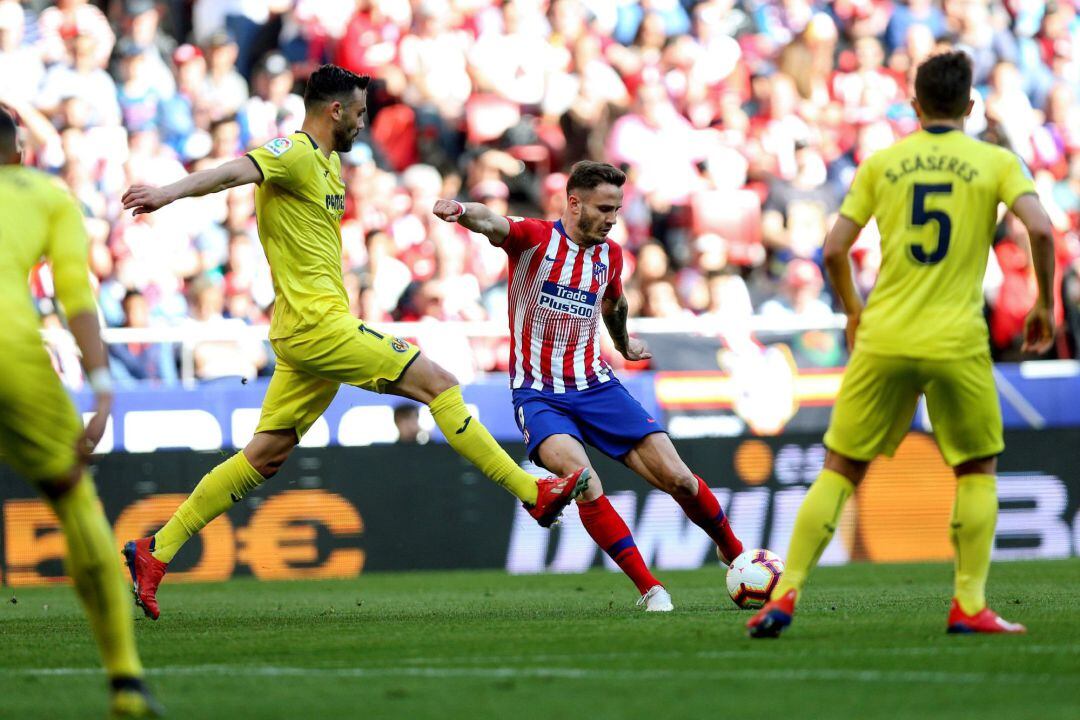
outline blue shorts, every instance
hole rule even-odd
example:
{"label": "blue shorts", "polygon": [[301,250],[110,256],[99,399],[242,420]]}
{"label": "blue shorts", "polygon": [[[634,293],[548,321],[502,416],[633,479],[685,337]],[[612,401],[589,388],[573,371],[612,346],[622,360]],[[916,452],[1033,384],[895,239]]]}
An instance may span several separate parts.
{"label": "blue shorts", "polygon": [[515,417],[528,448],[529,459],[541,465],[537,451],[542,442],[552,435],[567,434],[615,459],[621,461],[645,436],[665,430],[616,379],[602,385],[582,391],[575,391],[559,394],[523,388],[513,390]]}

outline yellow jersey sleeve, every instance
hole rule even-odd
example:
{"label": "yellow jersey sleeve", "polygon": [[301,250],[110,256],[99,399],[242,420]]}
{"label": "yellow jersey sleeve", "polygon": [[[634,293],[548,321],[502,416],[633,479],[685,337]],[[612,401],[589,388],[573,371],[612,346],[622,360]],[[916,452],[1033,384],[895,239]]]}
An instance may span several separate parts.
{"label": "yellow jersey sleeve", "polygon": [[875,165],[872,158],[867,158],[858,168],[851,186],[841,206],[840,214],[848,218],[861,227],[867,224],[874,212],[876,175]]}
{"label": "yellow jersey sleeve", "polygon": [[999,180],[998,187],[998,197],[1009,209],[1019,197],[1023,195],[1036,192],[1034,182],[1022,160],[1015,154],[1007,150],[1002,150],[1003,164],[998,173]]}
{"label": "yellow jersey sleeve", "polygon": [[284,137],[279,137],[246,154],[254,162],[262,174],[264,182],[269,182],[290,191],[296,191],[304,180],[299,170],[297,161],[302,155],[292,139]]}
{"label": "yellow jersey sleeve", "polygon": [[96,312],[95,298],[89,281],[88,256],[88,245],[82,215],[74,199],[65,192],[59,198],[49,223],[49,234],[46,255],[50,262],[57,296],[67,316],[72,317],[83,312]]}

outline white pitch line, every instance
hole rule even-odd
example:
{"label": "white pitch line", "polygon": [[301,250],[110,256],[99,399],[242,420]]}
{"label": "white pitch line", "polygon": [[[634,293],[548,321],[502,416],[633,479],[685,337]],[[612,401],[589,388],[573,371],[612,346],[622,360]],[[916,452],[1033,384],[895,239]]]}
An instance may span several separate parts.
{"label": "white pitch line", "polygon": [[[512,655],[419,657],[398,659],[394,661],[411,665],[541,663],[580,662],[586,660],[610,660],[638,658],[689,657],[707,659],[769,658],[778,656],[776,652],[764,649],[744,650],[706,650],[689,653],[677,651],[634,651],[601,653]],[[931,656],[950,654],[975,655],[981,646],[964,646],[964,639],[958,639],[959,644],[937,647],[881,648],[830,648],[827,653],[836,656],[886,655]],[[1059,654],[1063,655],[1080,654],[1080,646],[1036,645],[1018,645],[1009,649],[1010,654]],[[819,650],[807,647],[802,655],[790,659],[821,655]]]}
{"label": "white pitch line", "polygon": [[[982,685],[988,683],[1019,685],[1042,684],[1073,684],[1070,677],[1047,674],[984,673],[976,672],[851,670],[847,669],[757,669],[677,670],[657,669],[643,670],[621,669],[524,667],[514,668],[437,667],[388,667],[318,668],[232,665],[165,666],[147,670],[148,674],[161,676],[180,675],[194,676],[227,674],[231,676],[321,678],[411,678],[434,679],[470,678],[485,680],[502,679],[554,678],[600,681],[608,680],[643,681],[660,678],[713,680],[818,681],[828,682],[944,684],[953,685]],[[7,675],[52,677],[65,676],[98,675],[102,672],[96,668],[38,668],[4,671]]]}

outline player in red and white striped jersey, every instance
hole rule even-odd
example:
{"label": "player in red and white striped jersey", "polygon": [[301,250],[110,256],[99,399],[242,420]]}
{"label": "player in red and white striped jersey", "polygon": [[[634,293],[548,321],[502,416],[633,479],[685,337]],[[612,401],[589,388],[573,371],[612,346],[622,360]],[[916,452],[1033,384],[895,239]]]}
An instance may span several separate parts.
{"label": "player in red and white striped jersey", "polygon": [[595,387],[612,380],[611,370],[601,357],[599,323],[603,300],[616,301],[621,295],[622,249],[608,238],[599,244],[583,248],[568,240],[563,223],[520,218],[508,218],[511,230],[502,246],[509,255],[510,271],[509,303],[511,339],[511,387],[550,391],[558,393]]}
{"label": "player in red and white striped jersey", "polygon": [[458,222],[508,252],[510,267],[509,303],[511,343],[510,373],[516,417],[533,461],[555,472],[560,468],[588,466],[592,470],[589,487],[578,500],[579,513],[586,530],[632,580],[643,595],[638,603],[653,611],[672,610],[671,597],[648,569],[625,523],[610,504],[584,450],[586,444],[627,465],[653,485],[671,494],[688,516],[716,541],[720,557],[729,562],[743,550],[720,506],[707,485],[684,464],[661,425],[625,390],[601,355],[599,322],[602,317],[617,350],[629,361],[651,358],[645,343],[628,335],[626,323],[628,309],[622,288],[622,249],[608,238],[622,203],[623,172],[608,164],[582,160],[573,167],[567,183],[567,204],[561,220],[554,222],[497,215],[482,204],[440,199],[432,212],[447,222]]}

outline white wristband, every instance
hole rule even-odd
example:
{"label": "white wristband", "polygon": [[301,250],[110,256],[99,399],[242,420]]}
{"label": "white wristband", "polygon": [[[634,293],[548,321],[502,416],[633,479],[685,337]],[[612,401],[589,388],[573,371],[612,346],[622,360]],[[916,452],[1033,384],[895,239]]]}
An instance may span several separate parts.
{"label": "white wristband", "polygon": [[459,221],[460,217],[465,215],[467,210],[463,203],[459,202],[460,201],[452,200],[458,206],[459,210]]}
{"label": "white wristband", "polygon": [[98,395],[105,394],[111,394],[113,391],[113,384],[110,372],[107,367],[99,367],[90,372],[88,378],[88,383],[93,392]]}

